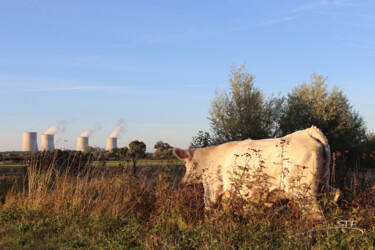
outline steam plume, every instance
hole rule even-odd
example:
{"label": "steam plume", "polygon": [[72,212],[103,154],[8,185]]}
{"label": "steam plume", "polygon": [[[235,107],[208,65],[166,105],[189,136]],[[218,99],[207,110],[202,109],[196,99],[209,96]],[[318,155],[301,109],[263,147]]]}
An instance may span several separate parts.
{"label": "steam plume", "polygon": [[102,129],[102,125],[101,127],[100,123],[96,123],[93,129],[87,129],[83,131],[80,135],[82,137],[88,137],[95,132]]}
{"label": "steam plume", "polygon": [[58,127],[54,125],[50,125],[43,134],[52,135],[56,134],[59,130],[59,129]]}
{"label": "steam plume", "polygon": [[93,131],[89,129],[87,129],[83,131],[80,135],[82,137],[89,137],[92,133]]}
{"label": "steam plume", "polygon": [[61,133],[64,133],[66,130],[66,126],[67,128],[68,122],[64,120],[57,123],[59,124],[56,125],[50,125],[43,134],[54,135],[59,131],[61,131]]}
{"label": "steam plume", "polygon": [[125,132],[125,127],[124,120],[122,119],[120,119],[118,124],[112,132],[110,136],[108,137],[113,138],[118,138],[121,134]]}

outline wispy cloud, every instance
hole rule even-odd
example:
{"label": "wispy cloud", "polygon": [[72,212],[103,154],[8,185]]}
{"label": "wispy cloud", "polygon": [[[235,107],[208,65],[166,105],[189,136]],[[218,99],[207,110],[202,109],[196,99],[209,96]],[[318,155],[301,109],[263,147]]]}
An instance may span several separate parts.
{"label": "wispy cloud", "polygon": [[258,22],[259,23],[251,23],[250,24],[248,20],[243,20],[241,21],[241,25],[233,25],[230,27],[223,28],[217,29],[206,30],[201,34],[204,35],[217,36],[225,34],[232,33],[242,32],[254,29],[268,26],[275,25],[293,20],[297,18],[296,14],[295,16],[289,16],[271,19],[266,20]]}
{"label": "wispy cloud", "polygon": [[349,0],[321,0],[319,1],[312,1],[308,3],[302,5],[292,10],[292,12],[297,12],[310,10],[324,7],[331,6],[348,6],[354,4]]}
{"label": "wispy cloud", "polygon": [[138,85],[116,86],[86,86],[64,87],[47,87],[25,88],[14,88],[0,89],[0,93],[23,92],[81,92],[88,92],[113,91],[119,92],[120,91],[152,90],[159,89],[187,89],[202,88],[207,87],[207,85],[201,84],[174,84],[172,85]]}
{"label": "wispy cloud", "polygon": [[27,88],[21,89],[21,91],[28,92],[48,92],[53,91],[51,92],[58,91],[96,91],[111,90],[122,89],[125,87],[117,86],[79,86],[75,87],[57,87],[37,88]]}
{"label": "wispy cloud", "polygon": [[300,6],[292,10],[292,12],[297,12],[309,10],[318,8],[329,5],[330,3],[330,1],[326,0],[322,0],[320,1],[316,1],[307,3]]}
{"label": "wispy cloud", "polygon": [[[328,11],[320,11],[316,13],[331,15],[333,17],[339,17],[339,16],[352,18],[365,19],[375,19],[375,15],[370,15],[361,13],[357,13],[352,10],[352,12],[346,12]],[[371,23],[368,24],[371,25]]]}

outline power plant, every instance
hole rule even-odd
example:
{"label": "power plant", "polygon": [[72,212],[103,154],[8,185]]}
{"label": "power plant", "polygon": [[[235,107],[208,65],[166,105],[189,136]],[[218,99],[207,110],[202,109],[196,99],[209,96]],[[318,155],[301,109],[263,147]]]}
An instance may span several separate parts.
{"label": "power plant", "polygon": [[[63,123],[59,123],[59,125],[50,125],[44,132],[41,136],[41,144],[39,149],[37,144],[37,132],[23,132],[23,140],[22,151],[27,152],[47,151],[55,151],[55,146],[54,135],[59,131],[65,132],[66,122]],[[124,122],[122,118],[115,128],[107,139],[106,150],[110,152],[113,148],[117,148],[117,142],[119,135],[125,131]],[[77,151],[84,151],[89,145],[89,137],[96,130],[90,129],[85,129],[77,138]],[[64,142],[69,142],[65,138]],[[101,129],[100,126],[97,130]],[[61,140],[60,138],[58,142]]]}
{"label": "power plant", "polygon": [[117,148],[117,138],[113,137],[108,137],[107,140],[107,144],[106,149],[107,151],[111,151],[113,148]]}
{"label": "power plant", "polygon": [[23,132],[23,140],[22,151],[25,152],[36,152],[38,151],[37,140],[37,133],[35,132]]}
{"label": "power plant", "polygon": [[88,147],[89,145],[88,140],[89,142],[89,137],[87,136],[79,136],[77,139],[77,151],[84,151],[85,147]]}
{"label": "power plant", "polygon": [[41,137],[41,151],[53,151],[55,149],[54,142],[54,135],[52,134],[42,134]]}

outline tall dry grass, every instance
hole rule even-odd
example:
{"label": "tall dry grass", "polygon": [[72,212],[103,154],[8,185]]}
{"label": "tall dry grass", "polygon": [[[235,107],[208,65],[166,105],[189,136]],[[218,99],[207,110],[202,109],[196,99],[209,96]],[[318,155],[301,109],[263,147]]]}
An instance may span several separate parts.
{"label": "tall dry grass", "polygon": [[[347,190],[340,206],[334,206],[327,212],[325,221],[316,221],[301,210],[300,201],[291,200],[268,207],[260,200],[246,201],[234,193],[231,199],[223,201],[223,205],[208,214],[204,212],[203,190],[201,185],[185,186],[178,184],[178,172],[172,170],[174,166],[167,166],[156,176],[139,168],[135,176],[132,169],[123,168],[113,168],[117,171],[104,170],[96,164],[92,164],[98,159],[84,158],[79,154],[73,153],[62,158],[55,154],[34,155],[29,164],[28,175],[22,188],[15,188],[7,194],[5,200],[0,206],[0,248],[105,248],[212,249],[221,248],[230,249],[263,247],[268,248],[365,248],[373,246],[375,239],[375,208],[374,203],[375,193],[371,190]],[[303,233],[316,229],[336,227],[339,220],[355,220],[357,227],[365,230],[365,235],[349,229],[336,229]],[[241,186],[241,178],[236,185]]]}

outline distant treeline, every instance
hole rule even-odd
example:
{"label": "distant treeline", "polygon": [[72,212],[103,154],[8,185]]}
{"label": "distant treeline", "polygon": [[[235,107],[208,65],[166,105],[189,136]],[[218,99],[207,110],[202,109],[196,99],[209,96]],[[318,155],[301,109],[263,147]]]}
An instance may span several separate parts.
{"label": "distant treeline", "polygon": [[109,161],[126,160],[130,160],[134,162],[140,159],[174,159],[172,148],[169,144],[162,141],[157,142],[154,147],[156,149],[154,153],[146,153],[146,145],[140,141],[136,140],[131,142],[130,142],[128,146],[118,148],[116,147],[109,151],[99,147],[94,147],[90,146],[86,147],[83,151],[79,151],[64,149],[56,149],[50,152],[46,152],[42,151],[34,153],[30,152],[13,151],[9,152],[0,152],[0,164],[25,163],[34,157],[41,155],[54,155],[59,158],[70,157],[73,155],[82,159],[85,160],[91,159],[99,161]]}

